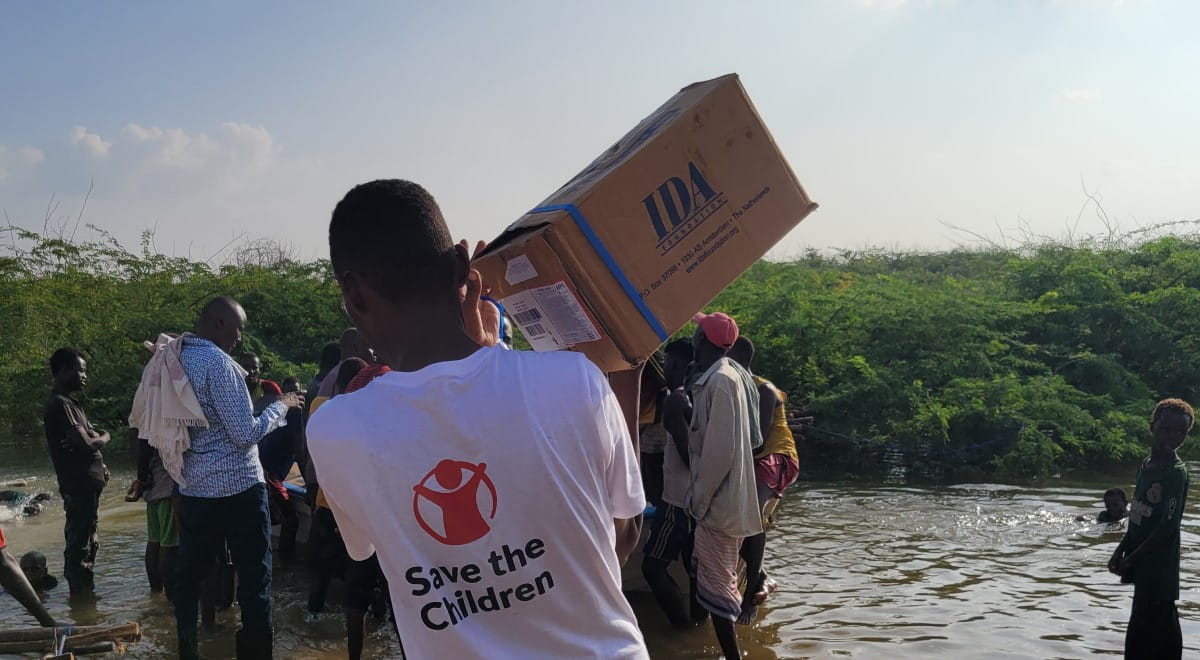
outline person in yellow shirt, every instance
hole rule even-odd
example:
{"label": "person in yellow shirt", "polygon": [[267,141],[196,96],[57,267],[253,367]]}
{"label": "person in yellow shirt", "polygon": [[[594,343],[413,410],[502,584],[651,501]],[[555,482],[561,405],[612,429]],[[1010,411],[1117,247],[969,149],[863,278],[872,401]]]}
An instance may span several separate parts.
{"label": "person in yellow shirt", "polygon": [[[788,425],[785,403],[786,394],[765,378],[754,375],[754,380],[758,387],[760,404],[759,420],[764,440],[762,447],[755,455],[755,468],[756,486],[760,509],[766,514],[778,503],[787,487],[797,480],[799,469],[798,456],[794,437]],[[738,623],[745,625],[752,623],[758,607],[774,589],[775,585],[762,568],[766,539],[765,522],[762,534],[745,539],[741,549],[741,557],[746,563],[748,582]],[[740,335],[727,356],[750,372],[755,350],[752,340]]]}

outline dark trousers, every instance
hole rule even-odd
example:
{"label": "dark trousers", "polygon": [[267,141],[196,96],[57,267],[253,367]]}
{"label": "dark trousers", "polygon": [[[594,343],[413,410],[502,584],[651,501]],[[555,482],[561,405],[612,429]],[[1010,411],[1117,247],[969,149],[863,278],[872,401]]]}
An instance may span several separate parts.
{"label": "dark trousers", "polygon": [[1132,660],[1179,660],[1182,656],[1182,635],[1175,600],[1159,600],[1141,599],[1135,594],[1125,642],[1125,658]]}
{"label": "dark trousers", "polygon": [[662,494],[664,483],[664,475],[663,471],[664,459],[663,452],[651,453],[641,452],[641,471],[644,490],[647,501],[656,507],[662,507]]}
{"label": "dark trousers", "polygon": [[[683,509],[667,504],[656,511],[651,523],[651,530],[643,555],[642,572],[656,599],[673,626],[678,629],[687,629],[695,622],[701,621],[708,615],[697,599],[696,574],[693,562],[694,542],[694,523]],[[689,602],[686,610],[680,588],[668,571],[669,564],[677,559],[681,560],[689,579]]]}
{"label": "dark trousers", "polygon": [[223,554],[227,542],[237,576],[237,599],[240,605],[242,628],[236,635],[237,657],[242,660],[268,658],[272,656],[272,623],[271,600],[272,560],[270,553],[270,523],[265,484],[257,484],[242,492],[228,497],[214,498],[182,497],[180,505],[180,548],[177,563],[175,606],[179,644],[179,656],[185,660],[198,659],[197,616],[203,581],[217,568],[215,558]]}
{"label": "dark trousers", "polygon": [[311,523],[309,541],[310,557],[309,561],[310,573],[310,586],[308,604],[308,611],[315,613],[323,611],[325,606],[330,583],[335,576],[344,576],[349,560],[344,543],[337,531],[334,516],[329,509],[315,507]]}
{"label": "dark trousers", "polygon": [[88,594],[94,590],[94,564],[99,546],[97,536],[98,510],[102,488],[86,488],[67,492],[61,492],[65,511],[65,525],[64,574],[69,584],[71,595]]}

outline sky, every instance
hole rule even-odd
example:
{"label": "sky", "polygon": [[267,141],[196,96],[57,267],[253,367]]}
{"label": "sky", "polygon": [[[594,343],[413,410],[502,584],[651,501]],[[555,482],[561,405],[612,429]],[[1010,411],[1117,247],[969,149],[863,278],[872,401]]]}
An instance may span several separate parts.
{"label": "sky", "polygon": [[488,240],[555,190],[683,86],[736,71],[792,168],[820,208],[775,247],[770,256],[783,259],[810,249],[939,249],[1038,234],[1062,238],[1106,231],[1088,194],[1121,230],[1200,217],[1200,38],[1200,3],[1123,0],[795,0],[787,2],[526,1],[450,2],[107,2],[0,3],[0,223],[93,239],[92,224],[134,249],[148,229],[161,253],[219,261],[241,242],[262,238],[283,242],[300,258],[327,257],[326,226],[335,202],[356,183],[378,178],[408,178],[435,194],[456,237]]}

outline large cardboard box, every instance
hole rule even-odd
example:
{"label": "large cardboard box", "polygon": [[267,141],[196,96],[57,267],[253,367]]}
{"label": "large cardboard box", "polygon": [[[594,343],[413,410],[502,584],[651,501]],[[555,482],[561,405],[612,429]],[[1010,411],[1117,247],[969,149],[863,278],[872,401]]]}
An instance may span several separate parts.
{"label": "large cardboard box", "polygon": [[582,351],[605,371],[623,370],[647,358],[669,337],[816,208],[779,151],[734,73],[684,88],[544,202],[517,221],[493,241],[474,264],[534,349]]}

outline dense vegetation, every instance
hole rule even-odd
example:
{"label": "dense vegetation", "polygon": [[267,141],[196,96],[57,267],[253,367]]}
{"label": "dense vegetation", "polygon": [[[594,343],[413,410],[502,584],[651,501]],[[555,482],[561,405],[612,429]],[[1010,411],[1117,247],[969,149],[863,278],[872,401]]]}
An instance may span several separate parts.
{"label": "dense vegetation", "polygon": [[1027,249],[959,250],[932,254],[848,253],[832,258],[813,254],[792,263],[759,262],[712,304],[733,313],[760,348],[755,370],[769,375],[804,403],[821,431],[809,432],[809,440],[842,439],[857,450],[875,443],[902,448],[911,457],[938,468],[970,466],[1011,478],[1044,475],[1084,466],[1134,460],[1147,454],[1148,418],[1157,399],[1171,395],[1195,402],[1200,379],[1200,238],[1169,236],[1130,245],[1112,242],[1077,247],[1046,243]]}
{"label": "dense vegetation", "polygon": [[[759,262],[710,306],[733,313],[760,348],[755,369],[776,381],[816,418],[812,444],[836,439],[861,458],[880,446],[902,448],[907,454],[934,466],[968,466],[1003,476],[1033,476],[1107,462],[1128,461],[1145,454],[1148,415],[1157,397],[1178,396],[1195,402],[1200,379],[1200,341],[1193,331],[1200,323],[1200,237],[1167,236],[1138,243],[1043,244],[1021,249],[991,248],[933,253],[849,252],[831,256],[812,253],[790,263]],[[244,302],[251,320],[243,347],[263,356],[265,377],[311,376],[321,344],[336,337],[345,322],[327,262],[297,262],[276,246],[251,242],[219,266],[155,253],[148,235],[135,253],[110,240],[74,241],[15,230],[0,266],[0,437],[36,448],[49,377],[45,359],[58,345],[79,345],[91,356],[87,407],[95,418],[115,429],[125,417],[145,358],[141,343],[161,331],[189,330],[200,305],[213,295],[229,294]]]}
{"label": "dense vegetation", "polygon": [[250,323],[239,350],[258,353],[263,363],[264,377],[279,380],[291,374],[311,379],[321,347],[338,336],[347,323],[339,305],[337,287],[326,262],[302,263],[288,257],[287,251],[273,244],[253,242],[243,246],[222,266],[154,253],[148,233],[138,253],[130,252],[108,237],[95,241],[74,241],[15,230],[6,255],[0,256],[0,399],[0,440],[40,447],[42,406],[50,387],[48,355],[64,344],[81,348],[89,357],[89,389],[85,392],[86,408],[95,424],[111,429],[122,427],[148,355],[141,344],[163,332],[190,331],[203,304],[216,295],[232,295],[246,307]]}

